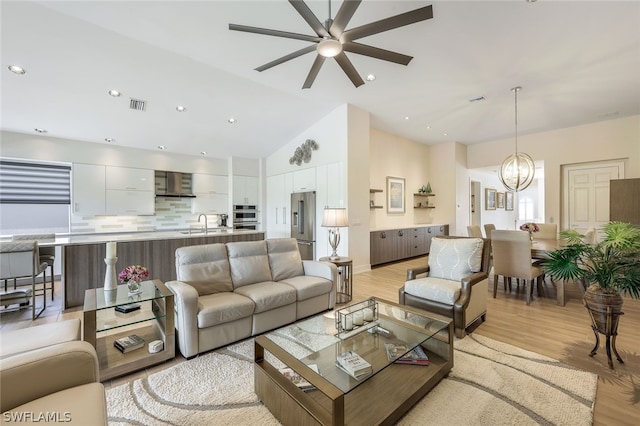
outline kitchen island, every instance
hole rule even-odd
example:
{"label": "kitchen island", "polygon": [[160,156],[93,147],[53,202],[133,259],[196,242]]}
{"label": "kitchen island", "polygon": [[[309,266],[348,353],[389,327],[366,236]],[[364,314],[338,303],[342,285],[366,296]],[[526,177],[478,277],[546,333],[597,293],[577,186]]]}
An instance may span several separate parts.
{"label": "kitchen island", "polygon": [[118,234],[86,234],[62,236],[56,236],[55,241],[41,242],[40,246],[61,246],[62,266],[61,277],[65,309],[84,305],[85,290],[104,286],[106,267],[104,260],[106,256],[106,242],[117,242],[117,254],[116,273],[130,265],[143,265],[150,270],[150,279],[157,279],[164,282],[176,279],[175,258],[175,250],[180,247],[204,244],[264,240],[264,232],[252,230],[235,230],[219,231],[211,232],[167,231]]}

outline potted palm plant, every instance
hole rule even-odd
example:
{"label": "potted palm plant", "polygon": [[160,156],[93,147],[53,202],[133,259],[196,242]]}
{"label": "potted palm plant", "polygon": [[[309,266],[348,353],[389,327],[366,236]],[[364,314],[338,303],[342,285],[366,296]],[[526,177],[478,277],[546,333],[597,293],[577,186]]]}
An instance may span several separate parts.
{"label": "potted palm plant", "polygon": [[[584,297],[586,306],[591,313],[597,330],[604,334],[615,334],[623,301],[621,295],[625,294],[636,299],[640,298],[640,227],[632,224],[612,221],[601,227],[603,237],[597,244],[588,244],[582,241],[583,236],[574,230],[561,231],[560,235],[566,242],[565,246],[550,253],[548,258],[543,264],[544,271],[555,279],[566,279],[578,280],[587,286]],[[607,325],[609,314],[611,322]]]}

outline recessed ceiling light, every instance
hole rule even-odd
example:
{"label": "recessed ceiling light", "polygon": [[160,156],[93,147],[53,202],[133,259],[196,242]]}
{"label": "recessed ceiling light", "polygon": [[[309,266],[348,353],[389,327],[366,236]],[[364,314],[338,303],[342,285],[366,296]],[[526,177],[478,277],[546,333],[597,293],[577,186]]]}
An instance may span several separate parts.
{"label": "recessed ceiling light", "polygon": [[106,138],[104,139],[107,143],[111,143],[115,141],[115,139],[113,138]]}
{"label": "recessed ceiling light", "polygon": [[121,95],[121,93],[117,90],[109,90],[108,93],[110,96],[115,97],[120,97]]}
{"label": "recessed ceiling light", "polygon": [[409,120],[409,117],[407,116],[404,117],[405,120]]}
{"label": "recessed ceiling light", "polygon": [[448,133],[444,133],[444,136],[448,136]]}
{"label": "recessed ceiling light", "polygon": [[426,126],[427,129],[431,129],[431,126],[429,125]]}
{"label": "recessed ceiling light", "polygon": [[42,128],[35,128],[34,130],[39,133],[47,133],[47,130]]}
{"label": "recessed ceiling light", "polygon": [[234,118],[229,118],[228,121],[228,123],[233,124],[237,123],[236,122],[236,119]]}
{"label": "recessed ceiling light", "polygon": [[374,81],[376,78],[376,76],[372,74],[368,74],[370,75],[367,75],[366,80],[369,81]]}
{"label": "recessed ceiling light", "polygon": [[207,154],[207,152],[206,151],[202,151],[201,150],[200,155],[206,156]]}
{"label": "recessed ceiling light", "polygon": [[185,112],[187,110],[185,106],[180,105],[176,107],[176,110],[179,112]]}
{"label": "recessed ceiling light", "polygon": [[8,68],[11,72],[15,74],[22,75],[26,74],[26,70],[23,68],[19,66],[15,65],[10,65]]}
{"label": "recessed ceiling light", "polygon": [[160,145],[156,147],[160,150],[164,150],[167,148],[163,145]]}

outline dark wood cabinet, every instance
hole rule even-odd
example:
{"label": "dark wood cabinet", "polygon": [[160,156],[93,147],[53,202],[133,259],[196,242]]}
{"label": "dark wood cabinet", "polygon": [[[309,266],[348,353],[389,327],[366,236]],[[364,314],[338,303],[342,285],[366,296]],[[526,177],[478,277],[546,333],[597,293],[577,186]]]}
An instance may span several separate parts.
{"label": "dark wood cabinet", "polygon": [[448,225],[440,226],[429,226],[373,231],[370,234],[370,265],[376,265],[428,254],[432,236],[444,235],[448,235]]}
{"label": "dark wood cabinet", "polygon": [[631,178],[629,179],[618,179],[610,181],[610,221],[616,221],[626,222],[634,224],[640,225],[640,178]]}

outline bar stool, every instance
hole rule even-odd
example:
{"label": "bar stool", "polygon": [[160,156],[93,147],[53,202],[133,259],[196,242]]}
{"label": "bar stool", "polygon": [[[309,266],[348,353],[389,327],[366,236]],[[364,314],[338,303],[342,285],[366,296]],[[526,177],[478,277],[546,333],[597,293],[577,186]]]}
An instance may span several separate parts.
{"label": "bar stool", "polygon": [[[46,278],[46,271],[44,272],[43,281],[44,291],[51,290],[51,300],[54,301],[54,271],[55,251],[55,247],[39,247],[39,259],[41,263],[45,262],[50,269],[51,283],[50,288],[47,287]],[[48,234],[25,234],[13,235],[12,240],[15,241],[22,241],[27,240],[38,241],[39,243],[44,242],[55,241],[55,234],[52,233]],[[6,290],[6,281],[5,283],[5,292]],[[15,288],[15,280],[14,282],[14,290]]]}
{"label": "bar stool", "polygon": [[[32,319],[34,320],[46,309],[46,292],[44,287],[42,291],[43,303],[42,309],[36,314],[36,296],[37,296],[35,279],[40,273],[44,273],[48,266],[46,262],[39,262],[39,256],[38,245],[37,241],[22,241],[18,242],[0,242],[0,279],[4,280],[6,291],[7,280],[14,279],[14,292],[9,292],[5,291],[0,294],[0,305],[6,306],[18,303],[20,307],[28,306],[30,297],[32,308]],[[16,278],[31,278],[31,291],[16,290]]]}

